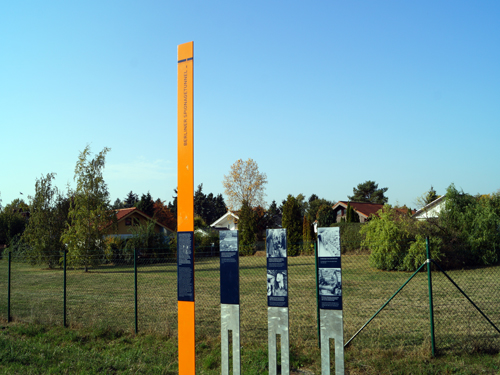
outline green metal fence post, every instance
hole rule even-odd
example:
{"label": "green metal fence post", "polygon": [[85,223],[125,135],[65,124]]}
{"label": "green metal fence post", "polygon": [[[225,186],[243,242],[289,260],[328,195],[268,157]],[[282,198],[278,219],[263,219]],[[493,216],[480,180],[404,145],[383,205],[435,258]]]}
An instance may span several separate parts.
{"label": "green metal fence post", "polygon": [[67,328],[67,277],[66,272],[67,268],[66,263],[66,250],[64,250],[63,261],[63,326]]}
{"label": "green metal fence post", "polygon": [[429,239],[430,238],[426,237],[426,242],[427,264],[428,283],[429,297],[430,320],[431,338],[431,342],[432,356],[435,357],[435,338],[434,327],[433,304],[432,281],[431,267],[430,248],[429,243]]}
{"label": "green metal fence post", "polygon": [[318,274],[319,276],[318,269],[318,257],[317,248],[317,244],[315,241],[314,245],[315,259],[316,279],[316,293],[317,313],[317,327],[318,343],[318,347],[321,348],[320,325],[320,318],[319,297],[319,279]]}
{"label": "green metal fence post", "polygon": [[7,315],[7,321],[10,322],[11,320],[11,314],[10,310],[11,304],[11,253],[9,250],[8,257],[8,288]]}
{"label": "green metal fence post", "polygon": [[135,332],[137,335],[138,331],[138,308],[137,287],[137,251],[134,247],[134,300],[135,320]]}

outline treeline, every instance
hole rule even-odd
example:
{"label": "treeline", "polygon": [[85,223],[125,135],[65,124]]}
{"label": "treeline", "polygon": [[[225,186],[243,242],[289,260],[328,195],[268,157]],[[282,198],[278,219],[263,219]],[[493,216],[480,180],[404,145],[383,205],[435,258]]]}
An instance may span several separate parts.
{"label": "treeline", "polygon": [[[77,187],[64,193],[54,185],[55,173],[50,173],[35,180],[35,196],[29,198],[29,205],[19,198],[0,209],[0,244],[7,246],[7,250],[22,256],[33,264],[45,264],[51,268],[61,266],[62,256],[66,250],[68,266],[88,268],[111,260],[130,260],[134,249],[142,249],[142,256],[153,256],[160,252],[176,252],[175,236],[166,237],[155,232],[154,223],[157,222],[176,232],[177,201],[176,190],[172,201],[168,203],[160,199],[154,200],[149,192],[140,197],[131,191],[122,202],[119,198],[111,206],[107,186],[102,176],[108,147],[94,156],[87,146],[80,154],[76,164],[74,179]],[[200,184],[194,196],[197,228],[206,228],[216,217],[221,216],[227,211],[222,195],[204,194]],[[116,222],[116,211],[122,208],[137,207],[154,220],[130,228],[132,238],[125,240],[108,235]],[[209,240],[211,245],[215,233],[211,233],[207,236],[197,236],[196,246],[204,246]]]}

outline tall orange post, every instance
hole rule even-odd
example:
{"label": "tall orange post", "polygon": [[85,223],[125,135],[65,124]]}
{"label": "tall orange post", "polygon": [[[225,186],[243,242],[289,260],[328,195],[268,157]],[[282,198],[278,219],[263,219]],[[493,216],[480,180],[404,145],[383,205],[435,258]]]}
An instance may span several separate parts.
{"label": "tall orange post", "polygon": [[178,160],[177,228],[178,232],[177,250],[178,272],[178,335],[179,375],[195,375],[195,313],[194,290],[194,184],[193,117],[193,62],[194,42],[188,42],[178,46]]}

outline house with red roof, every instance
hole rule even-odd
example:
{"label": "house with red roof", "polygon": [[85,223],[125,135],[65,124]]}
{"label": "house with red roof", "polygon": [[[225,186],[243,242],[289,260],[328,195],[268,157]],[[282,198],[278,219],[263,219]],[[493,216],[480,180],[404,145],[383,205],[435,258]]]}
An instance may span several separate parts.
{"label": "house with red roof", "polygon": [[131,228],[147,223],[150,221],[154,222],[155,232],[164,234],[165,236],[169,236],[175,233],[175,231],[158,222],[151,217],[135,207],[120,209],[116,210],[116,222],[107,226],[106,235],[111,236],[118,236],[125,240],[133,236]]}
{"label": "house with red roof", "polygon": [[377,204],[365,202],[356,202],[340,201],[332,207],[334,211],[337,218],[335,222],[341,222],[342,218],[346,217],[348,203],[358,215],[361,223],[367,222],[372,215],[377,215],[377,212],[383,208],[384,204]]}

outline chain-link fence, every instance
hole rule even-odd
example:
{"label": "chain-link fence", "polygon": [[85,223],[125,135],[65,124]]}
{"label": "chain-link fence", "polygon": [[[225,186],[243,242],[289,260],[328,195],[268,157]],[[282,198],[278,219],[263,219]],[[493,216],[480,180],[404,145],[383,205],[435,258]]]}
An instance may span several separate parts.
{"label": "chain-link fence", "polygon": [[[2,319],[56,325],[66,324],[71,327],[95,325],[133,331],[148,331],[173,336],[177,335],[177,267],[175,254],[156,251],[138,251],[135,263],[133,257],[102,260],[98,266],[90,267],[86,273],[83,269],[64,268],[61,254],[54,254],[61,268],[52,269],[30,264],[30,259],[24,256],[12,254],[10,263],[6,253],[0,261],[0,315]],[[345,343],[363,327],[350,344],[360,347],[385,349],[397,347],[429,351],[431,345],[431,315],[427,266],[418,272],[383,271],[371,266],[369,250],[352,250],[355,246],[343,240],[342,271],[342,283]],[[433,265],[432,287],[435,342],[438,353],[499,352],[500,346],[500,266],[441,271]],[[318,340],[315,255],[288,257],[289,307],[290,339],[296,345],[317,347]],[[265,253],[257,251],[256,255],[240,257],[240,300],[242,345],[250,343],[267,343],[267,282]],[[218,252],[211,248],[195,250],[195,289],[196,333],[198,338],[220,336],[220,266]]]}

